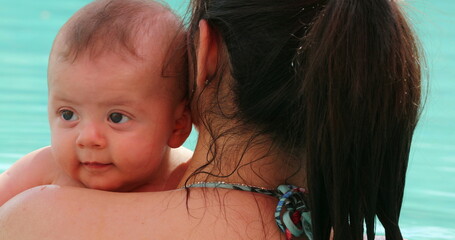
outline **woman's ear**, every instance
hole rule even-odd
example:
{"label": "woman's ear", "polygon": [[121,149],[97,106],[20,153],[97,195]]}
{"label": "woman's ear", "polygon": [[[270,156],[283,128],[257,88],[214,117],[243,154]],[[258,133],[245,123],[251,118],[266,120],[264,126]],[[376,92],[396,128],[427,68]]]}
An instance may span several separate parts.
{"label": "woman's ear", "polygon": [[202,87],[206,84],[206,80],[211,78],[215,74],[218,62],[218,37],[215,31],[211,28],[206,20],[200,20],[199,25],[199,40],[198,47],[196,51],[197,59],[197,76],[196,81],[197,87]]}
{"label": "woman's ear", "polygon": [[192,123],[190,110],[187,101],[182,101],[177,108],[173,131],[172,131],[171,135],[168,140],[168,146],[172,148],[177,148],[181,146],[186,140],[190,134],[192,129]]}

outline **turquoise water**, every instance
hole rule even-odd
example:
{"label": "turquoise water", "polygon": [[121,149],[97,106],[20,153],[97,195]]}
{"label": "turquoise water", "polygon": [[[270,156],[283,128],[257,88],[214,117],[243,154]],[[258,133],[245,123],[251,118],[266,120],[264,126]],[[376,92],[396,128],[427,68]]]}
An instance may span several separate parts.
{"label": "turquoise water", "polygon": [[[416,133],[410,160],[405,197],[400,224],[406,238],[413,240],[426,240],[455,239],[455,80],[455,16],[455,0],[404,1],[423,44],[428,63],[429,85],[426,106]],[[0,173],[24,154],[40,147],[48,145],[50,141],[46,109],[47,100],[46,79],[47,58],[53,39],[59,28],[77,9],[89,2],[88,0],[48,0],[44,1],[26,0],[18,0],[12,1],[0,0]],[[184,3],[180,0],[175,0],[169,3],[180,12],[184,11]],[[194,133],[184,145],[190,148],[194,147],[196,135]]]}

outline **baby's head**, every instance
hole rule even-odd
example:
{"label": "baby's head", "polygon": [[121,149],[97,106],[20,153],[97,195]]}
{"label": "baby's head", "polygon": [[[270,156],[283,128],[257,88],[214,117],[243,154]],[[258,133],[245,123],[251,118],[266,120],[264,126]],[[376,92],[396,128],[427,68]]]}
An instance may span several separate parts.
{"label": "baby's head", "polygon": [[52,68],[54,63],[58,64],[62,62],[73,63],[82,58],[91,61],[105,61],[112,57],[124,59],[125,64],[137,65],[137,61],[147,64],[157,71],[162,71],[163,77],[169,77],[168,83],[174,84],[173,93],[177,97],[185,97],[187,85],[186,81],[187,75],[187,62],[184,30],[180,20],[168,7],[152,0],[95,0],[75,13],[61,29],[54,42],[49,61],[49,75],[52,75]]}
{"label": "baby's head", "polygon": [[186,52],[184,46],[184,34],[179,18],[169,9],[158,3],[148,0],[99,0],[91,3],[77,12],[62,28],[54,42],[49,61],[48,75],[49,97],[49,118],[52,135],[52,148],[54,157],[60,164],[67,174],[91,188],[118,191],[130,191],[142,185],[155,181],[167,157],[169,148],[179,147],[189,135],[191,124],[187,107],[186,92]]}

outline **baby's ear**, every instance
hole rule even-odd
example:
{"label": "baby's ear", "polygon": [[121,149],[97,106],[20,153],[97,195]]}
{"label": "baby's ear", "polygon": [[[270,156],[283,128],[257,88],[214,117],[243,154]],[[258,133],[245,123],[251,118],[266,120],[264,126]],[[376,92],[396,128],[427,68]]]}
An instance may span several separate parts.
{"label": "baby's ear", "polygon": [[192,123],[190,110],[188,105],[188,101],[182,101],[179,105],[176,110],[176,115],[173,132],[172,133],[168,141],[168,146],[172,148],[177,148],[181,146],[186,140],[190,134],[192,129]]}

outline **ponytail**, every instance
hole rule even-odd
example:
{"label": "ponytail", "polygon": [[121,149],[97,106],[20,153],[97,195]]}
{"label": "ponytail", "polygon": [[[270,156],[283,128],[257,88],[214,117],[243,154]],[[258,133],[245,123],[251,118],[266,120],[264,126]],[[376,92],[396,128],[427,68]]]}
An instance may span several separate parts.
{"label": "ponytail", "polygon": [[303,67],[296,69],[297,77],[303,80],[300,90],[301,101],[305,114],[305,144],[304,157],[306,161],[313,227],[314,240],[329,239],[332,228],[335,240],[362,239],[365,223],[368,240],[374,240],[375,220],[376,216],[384,226],[387,240],[403,239],[398,223],[403,196],[405,177],[413,132],[417,122],[420,103],[420,83],[421,77],[418,48],[412,32],[396,2],[392,0],[328,0],[323,9],[313,22],[302,41],[294,61],[294,65]]}
{"label": "ponytail", "polygon": [[[244,152],[253,144],[260,145],[265,137],[272,142],[274,151],[279,153],[283,165],[295,167],[297,173],[301,169],[306,170],[306,180],[308,185],[314,240],[328,240],[333,228],[334,240],[358,240],[363,238],[365,224],[368,240],[374,239],[375,220],[376,216],[385,228],[387,240],[403,239],[398,224],[403,194],[405,177],[411,141],[418,116],[420,101],[420,75],[419,54],[413,34],[395,0],[192,0],[192,16],[189,29],[189,41],[195,43],[199,21],[204,18],[219,36],[222,48],[215,81],[217,86],[212,105],[206,105],[201,118],[212,137],[210,161],[193,174],[202,174],[204,167],[221,163],[226,144],[219,142],[220,137],[239,135],[253,137],[241,143],[235,141],[235,146],[245,145]],[[231,122],[220,127],[208,121],[215,118]],[[193,44],[190,53],[194,63],[196,58]]]}

